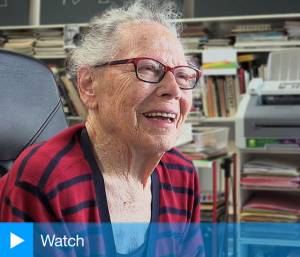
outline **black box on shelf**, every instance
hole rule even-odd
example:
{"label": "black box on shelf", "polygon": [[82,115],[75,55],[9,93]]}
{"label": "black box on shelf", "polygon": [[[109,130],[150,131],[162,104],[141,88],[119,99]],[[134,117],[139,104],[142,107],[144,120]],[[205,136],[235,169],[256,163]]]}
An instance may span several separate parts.
{"label": "black box on shelf", "polygon": [[17,0],[0,0],[0,26],[12,26],[25,25],[29,25],[29,19],[30,1],[28,0],[21,0],[23,1]]}
{"label": "black box on shelf", "polygon": [[266,15],[270,15],[294,13],[300,13],[300,7],[299,0],[288,0],[290,1],[282,0],[253,0],[249,1],[243,0],[221,0],[194,0],[194,17],[202,17],[200,18],[209,17],[236,16],[241,16]]}
{"label": "black box on shelf", "polygon": [[[40,15],[40,24],[54,24],[77,23],[86,23],[94,16],[102,13],[109,8],[121,6],[128,1],[124,0],[41,0]],[[175,0],[178,6],[182,9],[184,0]]]}

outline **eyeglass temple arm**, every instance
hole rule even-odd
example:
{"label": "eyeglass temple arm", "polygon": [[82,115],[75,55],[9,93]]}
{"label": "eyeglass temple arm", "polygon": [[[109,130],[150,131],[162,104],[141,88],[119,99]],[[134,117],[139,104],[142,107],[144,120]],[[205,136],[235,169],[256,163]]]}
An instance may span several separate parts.
{"label": "eyeglass temple arm", "polygon": [[97,64],[93,66],[96,68],[101,67],[109,65],[115,65],[120,64],[133,63],[134,61],[134,59],[126,59],[122,60],[119,60],[108,62],[101,64]]}

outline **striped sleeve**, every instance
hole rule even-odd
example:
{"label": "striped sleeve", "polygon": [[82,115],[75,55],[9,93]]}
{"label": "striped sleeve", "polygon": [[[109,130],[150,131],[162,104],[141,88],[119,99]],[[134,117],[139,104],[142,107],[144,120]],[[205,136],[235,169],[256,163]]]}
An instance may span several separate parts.
{"label": "striped sleeve", "polygon": [[[0,221],[11,222],[17,222],[50,221],[54,221],[57,219],[42,190],[38,187],[26,180],[20,179],[27,168],[28,161],[34,160],[34,156],[41,145],[36,145],[26,149],[15,162],[12,168],[6,176],[3,181],[1,197],[1,202]],[[43,160],[39,160],[35,166],[38,170],[39,164]],[[31,170],[30,174],[34,174],[35,170]]]}
{"label": "striped sleeve", "polygon": [[181,153],[175,149],[172,149],[164,155],[158,168],[157,168],[160,180],[160,222],[171,222],[196,223],[200,222],[200,209],[199,198],[200,192],[198,175],[191,161]]}
{"label": "striped sleeve", "polygon": [[24,150],[15,162],[7,177],[0,182],[0,186],[4,188],[0,194],[2,200],[0,203],[0,221],[23,221],[46,222],[58,222],[62,221],[71,222],[95,222],[99,221],[99,213],[95,198],[95,193],[92,175],[92,171],[84,157],[79,140],[78,135],[81,129],[80,125],[69,128],[52,138],[42,144],[31,146]]}

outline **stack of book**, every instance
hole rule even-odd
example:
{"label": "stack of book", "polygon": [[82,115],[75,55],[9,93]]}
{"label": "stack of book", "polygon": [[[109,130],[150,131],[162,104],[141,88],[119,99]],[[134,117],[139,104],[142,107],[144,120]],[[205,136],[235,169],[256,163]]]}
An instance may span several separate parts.
{"label": "stack of book", "polygon": [[37,39],[35,45],[34,52],[35,50],[35,57],[39,58],[42,57],[65,57],[64,45],[63,32],[60,30],[54,30],[56,29],[51,30],[47,29],[48,30],[41,30],[37,31],[35,35]]}
{"label": "stack of book", "polygon": [[235,44],[233,45],[237,48],[247,48],[268,47],[285,45],[288,38],[284,31],[283,27],[279,28],[273,28],[271,24],[248,24],[246,25],[238,25],[233,28],[231,32],[235,39]]}
{"label": "stack of book", "polygon": [[4,31],[3,35],[6,39],[6,41],[4,44],[3,48],[12,51],[32,56],[34,53],[34,47],[33,47],[36,40],[32,32],[33,31]]}
{"label": "stack of book", "polygon": [[226,38],[213,38],[215,39],[210,39],[206,42],[201,42],[202,44],[200,45],[204,48],[219,48],[230,47],[231,45],[231,40]]}
{"label": "stack of book", "polygon": [[241,184],[243,187],[252,189],[261,188],[272,190],[281,189],[288,189],[292,190],[300,188],[300,175],[299,166],[290,162],[279,161],[266,159],[255,159],[248,162],[243,165]]}
{"label": "stack of book", "polygon": [[184,28],[180,35],[180,39],[182,43],[184,48],[186,51],[198,49],[200,45],[207,42],[208,40],[207,32],[205,28],[204,30],[204,27],[200,25],[196,25],[192,26],[188,26],[184,27]]}
{"label": "stack of book", "polygon": [[249,222],[299,222],[300,218],[300,201],[298,197],[289,192],[277,192],[264,191],[260,192],[255,192],[242,208],[241,217],[241,221]]}
{"label": "stack of book", "polygon": [[225,216],[226,210],[224,194],[225,193],[219,192],[217,196],[216,210],[214,210],[213,199],[212,193],[210,192],[202,192],[201,195],[200,199],[201,205],[201,221],[204,222],[212,222],[213,220],[213,211],[217,212],[216,213],[217,221],[221,221],[225,220]]}

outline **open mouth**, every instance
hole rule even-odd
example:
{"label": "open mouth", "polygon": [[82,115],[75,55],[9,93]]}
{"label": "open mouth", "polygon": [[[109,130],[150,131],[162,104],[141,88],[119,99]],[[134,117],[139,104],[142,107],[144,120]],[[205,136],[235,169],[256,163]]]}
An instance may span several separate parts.
{"label": "open mouth", "polygon": [[161,112],[150,112],[142,114],[147,118],[151,119],[164,120],[169,122],[170,123],[174,123],[176,119],[177,115],[175,113]]}

